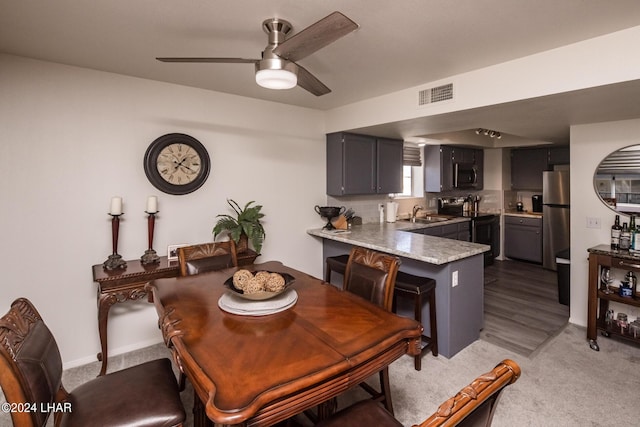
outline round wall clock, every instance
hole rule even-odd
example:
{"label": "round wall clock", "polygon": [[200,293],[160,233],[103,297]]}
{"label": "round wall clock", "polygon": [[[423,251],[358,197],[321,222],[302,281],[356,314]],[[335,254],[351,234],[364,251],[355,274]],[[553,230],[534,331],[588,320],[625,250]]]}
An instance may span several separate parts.
{"label": "round wall clock", "polygon": [[149,181],[159,190],[166,193],[176,195],[182,195],[190,193],[196,190],[204,184],[209,174],[210,168],[210,158],[204,146],[196,139],[188,135],[177,133],[171,133],[160,137],[153,141],[146,151],[144,158],[144,170]]}

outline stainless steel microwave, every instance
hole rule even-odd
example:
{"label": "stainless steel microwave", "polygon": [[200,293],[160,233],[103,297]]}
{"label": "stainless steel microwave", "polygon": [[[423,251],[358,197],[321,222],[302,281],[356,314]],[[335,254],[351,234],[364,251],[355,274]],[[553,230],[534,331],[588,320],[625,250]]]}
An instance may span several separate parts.
{"label": "stainless steel microwave", "polygon": [[472,189],[477,188],[478,184],[478,178],[477,167],[472,163],[454,163],[453,174],[453,184],[454,188],[461,189]]}

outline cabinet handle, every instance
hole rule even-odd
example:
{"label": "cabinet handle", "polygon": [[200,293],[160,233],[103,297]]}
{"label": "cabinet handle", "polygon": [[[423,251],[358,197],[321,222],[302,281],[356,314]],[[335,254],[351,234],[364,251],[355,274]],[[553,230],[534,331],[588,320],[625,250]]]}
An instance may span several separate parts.
{"label": "cabinet handle", "polygon": [[626,263],[626,262],[621,260],[620,262],[619,260],[619,266],[623,266],[632,268],[636,268],[640,269],[640,264],[638,264]]}

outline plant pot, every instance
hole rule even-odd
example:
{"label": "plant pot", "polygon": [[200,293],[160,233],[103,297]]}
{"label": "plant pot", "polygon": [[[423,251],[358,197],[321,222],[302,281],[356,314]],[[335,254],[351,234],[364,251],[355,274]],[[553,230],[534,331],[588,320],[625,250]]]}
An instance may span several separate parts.
{"label": "plant pot", "polygon": [[237,253],[246,253],[248,250],[248,237],[246,234],[242,233],[239,238],[239,241],[237,242],[236,249]]}

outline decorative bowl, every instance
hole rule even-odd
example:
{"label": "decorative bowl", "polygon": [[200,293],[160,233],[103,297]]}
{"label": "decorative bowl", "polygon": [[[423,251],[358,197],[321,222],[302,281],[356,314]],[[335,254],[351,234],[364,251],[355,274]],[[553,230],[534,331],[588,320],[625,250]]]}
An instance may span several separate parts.
{"label": "decorative bowl", "polygon": [[315,210],[320,216],[328,219],[332,219],[337,217],[345,211],[345,206],[338,207],[332,206],[327,206],[321,207],[316,205]]}
{"label": "decorative bowl", "polygon": [[[280,275],[284,278],[285,282],[283,290],[276,292],[266,291],[262,291],[254,293],[249,294],[245,294],[243,290],[235,287],[233,283],[233,276],[229,277],[224,283],[224,287],[225,286],[237,296],[247,300],[258,301],[267,300],[275,297],[281,294],[286,291],[289,287],[295,280],[295,278],[289,274],[285,273],[268,271],[266,272],[271,273],[276,273]],[[256,271],[252,274],[258,273],[260,271]],[[267,271],[265,270],[259,270],[262,271]]]}

